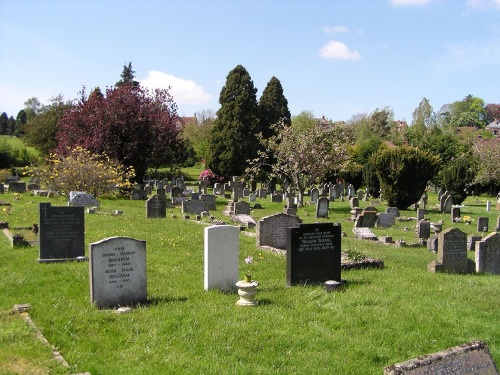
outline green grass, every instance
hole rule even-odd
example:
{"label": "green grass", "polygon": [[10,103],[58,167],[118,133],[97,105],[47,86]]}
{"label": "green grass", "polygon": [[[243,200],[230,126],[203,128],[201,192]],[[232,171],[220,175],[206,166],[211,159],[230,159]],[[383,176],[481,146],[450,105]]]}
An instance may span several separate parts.
{"label": "green grass", "polygon": [[[254,238],[240,234],[240,258],[242,271],[245,256],[253,255],[252,276],[260,282],[257,308],[236,307],[237,294],[203,290],[203,225],[181,219],[179,208],[173,209],[166,219],[145,219],[145,202],[128,200],[107,200],[101,202],[101,212],[124,210],[123,216],[85,214],[85,246],[106,237],[123,235],[147,241],[148,303],[127,314],[118,315],[108,310],[99,310],[90,304],[88,262],[37,264],[38,247],[11,249],[5,236],[0,239],[0,374],[26,373],[26,369],[36,369],[30,373],[57,374],[88,371],[95,374],[381,374],[385,366],[475,340],[486,340],[496,362],[500,365],[500,310],[498,306],[500,276],[433,274],[428,272],[426,266],[437,257],[422,247],[400,248],[354,239],[347,201],[331,203],[329,219],[315,219],[313,206],[300,207],[298,214],[306,222],[327,221],[340,222],[348,236],[342,239],[342,248],[385,260],[383,270],[354,270],[341,273],[347,284],[340,292],[327,293],[320,286],[286,287],[285,257],[256,248]],[[48,199],[24,195],[18,202],[8,193],[0,198],[13,204],[9,216],[0,211],[0,220],[7,220],[11,227],[30,226],[37,221],[37,204]],[[31,303],[31,318],[72,367],[67,371],[51,359],[49,350],[37,342],[32,331],[21,318],[7,313],[18,303]],[[475,222],[480,215],[490,217],[490,231],[494,229],[497,211],[485,213],[485,197],[479,203],[468,197],[462,212],[475,218],[473,225],[453,224],[467,233],[476,233]],[[414,235],[415,221],[400,222],[388,229],[373,229],[377,235],[387,234],[410,243],[416,242]],[[251,213],[257,218],[282,211],[282,204],[259,199],[264,208]],[[449,216],[431,210],[428,216],[433,221],[444,220],[446,228],[453,226]],[[229,219],[220,214],[228,200],[218,199],[216,216],[224,220]],[[63,198],[50,199],[53,205],[66,205]],[[430,195],[429,203],[437,203],[436,195]],[[415,216],[412,211],[403,211],[402,216]]]}
{"label": "green grass", "polygon": [[11,156],[13,164],[20,166],[29,165],[30,163],[34,163],[39,160],[40,154],[38,150],[33,147],[27,145],[19,138],[11,136],[1,135],[0,138],[0,151],[5,152]]}

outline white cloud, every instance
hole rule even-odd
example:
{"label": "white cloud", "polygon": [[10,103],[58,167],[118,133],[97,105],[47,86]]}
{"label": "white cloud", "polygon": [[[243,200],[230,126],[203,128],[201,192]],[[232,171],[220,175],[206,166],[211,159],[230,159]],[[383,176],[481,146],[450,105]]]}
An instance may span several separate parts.
{"label": "white cloud", "polygon": [[469,7],[480,10],[487,10],[491,8],[494,8],[500,10],[500,0],[467,0],[467,3]]}
{"label": "white cloud", "polygon": [[147,77],[140,81],[141,85],[150,89],[161,88],[166,89],[170,87],[169,91],[173,98],[176,104],[202,104],[210,100],[211,96],[205,92],[202,86],[191,80],[188,80],[157,71],[150,71],[147,76]]}
{"label": "white cloud", "polygon": [[325,59],[350,60],[357,60],[361,58],[360,53],[356,50],[350,50],[344,43],[339,41],[331,40],[319,51],[321,57]]}
{"label": "white cloud", "polygon": [[323,27],[324,34],[330,34],[345,33],[349,31],[350,30],[346,27],[344,26],[340,26],[328,27],[327,26]]}
{"label": "white cloud", "polygon": [[436,67],[439,73],[448,72],[452,69],[457,70],[465,70],[470,72],[472,70],[478,70],[486,67],[490,67],[494,69],[500,65],[500,47],[495,43],[476,43],[454,44],[447,46],[447,54],[437,61]]}
{"label": "white cloud", "polygon": [[394,6],[422,6],[427,4],[431,2],[433,0],[390,0],[390,3]]}

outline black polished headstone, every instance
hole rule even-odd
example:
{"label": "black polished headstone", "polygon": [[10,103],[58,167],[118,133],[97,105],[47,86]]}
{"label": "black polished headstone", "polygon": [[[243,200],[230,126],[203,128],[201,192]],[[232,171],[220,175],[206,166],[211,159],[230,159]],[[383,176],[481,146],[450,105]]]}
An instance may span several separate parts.
{"label": "black polished headstone", "polygon": [[288,228],[287,237],[287,286],[298,284],[315,283],[323,283],[329,280],[341,281],[341,226],[330,223],[320,223],[316,224],[300,224],[300,226],[295,228]]}

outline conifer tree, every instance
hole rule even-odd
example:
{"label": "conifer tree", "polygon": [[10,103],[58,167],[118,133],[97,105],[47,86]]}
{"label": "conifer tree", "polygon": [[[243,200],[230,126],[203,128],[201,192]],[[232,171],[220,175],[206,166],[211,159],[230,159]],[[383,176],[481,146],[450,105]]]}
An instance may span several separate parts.
{"label": "conifer tree", "polygon": [[277,124],[280,122],[286,126],[291,125],[291,115],[288,106],[288,102],[283,93],[283,89],[279,80],[273,76],[265,88],[259,101],[260,125],[263,138],[266,139],[275,134],[271,125]]}
{"label": "conifer tree", "polygon": [[220,92],[219,102],[221,106],[217,112],[217,117],[212,128],[210,136],[210,151],[207,165],[216,175],[229,177],[242,175],[245,170],[247,160],[255,158],[259,144],[257,137],[259,130],[258,106],[256,98],[257,91],[248,72],[242,65],[238,65],[228,74],[225,85]]}

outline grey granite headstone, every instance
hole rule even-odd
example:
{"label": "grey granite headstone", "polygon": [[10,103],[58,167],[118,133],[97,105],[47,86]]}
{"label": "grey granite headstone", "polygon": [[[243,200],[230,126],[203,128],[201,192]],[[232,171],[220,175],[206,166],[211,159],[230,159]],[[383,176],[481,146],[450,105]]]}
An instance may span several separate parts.
{"label": "grey granite headstone", "polygon": [[392,365],[384,368],[384,375],[469,375],[498,375],[498,371],[486,343],[479,341],[474,341],[429,355],[423,356],[404,362]]}
{"label": "grey granite headstone", "polygon": [[428,239],[430,236],[430,222],[422,220],[417,223],[417,227],[416,234],[417,238],[422,239]]}
{"label": "grey granite headstone", "polygon": [[302,221],[296,216],[280,213],[276,214],[264,217],[257,222],[256,231],[256,240],[257,246],[268,246],[285,250],[287,245],[287,228],[294,227],[298,227]]}
{"label": "grey granite headstone", "polygon": [[100,308],[110,308],[146,302],[147,298],[146,253],[146,241],[125,237],[110,237],[94,243],[90,244],[89,251],[89,265],[90,287],[91,302],[95,303]]}
{"label": "grey granite headstone", "polygon": [[311,189],[310,194],[310,200],[312,203],[316,203],[319,197],[319,190],[315,187]]}
{"label": "grey granite headstone", "polygon": [[22,181],[13,181],[11,182],[10,182],[8,186],[10,187],[8,189],[9,193],[15,192],[13,193],[21,193],[26,192],[26,183]]}
{"label": "grey granite headstone", "polygon": [[100,207],[100,204],[98,200],[91,194],[89,194],[85,192],[70,192],[68,204],[68,206],[85,206]]}
{"label": "grey granite headstone", "polygon": [[39,233],[40,243],[39,262],[45,262],[62,261],[85,256],[84,239],[84,207],[80,206],[74,207],[54,206],[52,208],[50,203],[39,203]]}
{"label": "grey granite headstone", "polygon": [[329,199],[326,197],[320,197],[317,202],[316,209],[316,217],[319,218],[327,218],[329,213]]}
{"label": "grey granite headstone", "polygon": [[207,194],[203,194],[199,196],[199,200],[201,200],[204,204],[206,212],[207,211],[215,211],[216,209],[216,197],[215,195]]}
{"label": "grey granite headstone", "polygon": [[184,213],[190,214],[188,213],[195,214],[201,214],[201,212],[206,211],[204,202],[199,200],[187,200],[182,202],[182,207],[181,211],[184,215]]}
{"label": "grey granite headstone", "polygon": [[149,218],[165,218],[166,216],[166,201],[159,195],[156,194],[146,201],[146,217]]}
{"label": "grey granite headstone", "polygon": [[493,232],[483,239],[483,240],[476,242],[476,250],[475,254],[476,268],[476,272],[481,273],[500,274],[500,234],[496,232]]}
{"label": "grey granite headstone", "polygon": [[395,221],[395,215],[391,213],[385,213],[387,212],[383,213],[378,213],[375,225],[377,227],[385,228],[389,227],[393,225]]}
{"label": "grey granite headstone", "polygon": [[437,269],[451,273],[467,273],[468,269],[467,246],[466,247],[467,238],[466,234],[457,228],[449,228],[439,234],[438,251],[438,257],[437,262],[443,267]]}
{"label": "grey granite headstone", "polygon": [[477,222],[477,231],[480,232],[486,232],[488,231],[489,223],[489,218],[487,217],[478,217]]}
{"label": "grey granite headstone", "polygon": [[204,228],[204,290],[215,288],[225,291],[232,291],[236,288],[235,284],[238,280],[239,268],[239,230],[237,227],[228,225],[217,225]]}

